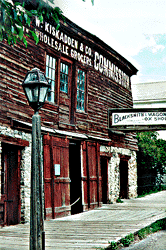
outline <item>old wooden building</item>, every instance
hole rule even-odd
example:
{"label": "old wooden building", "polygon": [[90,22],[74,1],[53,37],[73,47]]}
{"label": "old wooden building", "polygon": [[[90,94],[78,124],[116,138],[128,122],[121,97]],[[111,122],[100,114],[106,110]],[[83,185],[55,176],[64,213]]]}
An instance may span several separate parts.
{"label": "old wooden building", "polygon": [[31,128],[33,111],[28,104],[22,88],[22,83],[27,71],[36,67],[45,73],[51,85],[46,102],[40,112],[42,123],[42,137],[45,203],[45,218],[52,218],[82,212],[102,205],[102,203],[115,202],[119,197],[128,198],[137,196],[137,173],[136,160],[137,142],[133,133],[118,133],[108,130],[108,108],[131,108],[133,104],[132,98],[130,77],[137,73],[137,69],[128,61],[101,40],[76,25],[66,18],[66,23],[62,21],[59,30],[56,30],[55,24],[50,21],[40,22],[35,19],[34,24],[38,30],[39,42],[37,46],[32,38],[28,37],[28,47],[20,43],[14,46],[10,46],[5,41],[0,43],[1,48],[0,53],[0,154],[1,158],[0,165],[0,214],[6,225],[16,224],[22,221],[28,221],[30,212],[30,183],[31,161]]}

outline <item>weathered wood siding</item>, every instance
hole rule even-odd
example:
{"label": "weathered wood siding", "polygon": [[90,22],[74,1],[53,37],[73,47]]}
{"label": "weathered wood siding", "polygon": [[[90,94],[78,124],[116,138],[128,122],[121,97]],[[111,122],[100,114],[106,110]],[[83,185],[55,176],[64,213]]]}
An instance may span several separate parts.
{"label": "weathered wood siding", "polygon": [[[83,211],[100,205],[102,200],[102,196],[100,158],[100,146],[103,142],[110,146],[137,150],[137,142],[132,133],[128,133],[120,135],[110,133],[108,129],[108,109],[113,108],[132,108],[132,97],[130,80],[127,88],[105,76],[98,70],[91,66],[78,60],[73,58],[68,54],[54,48],[47,42],[43,40],[36,45],[32,38],[28,38],[28,45],[27,49],[21,42],[14,46],[9,46],[5,41],[0,43],[0,124],[23,131],[27,130],[31,131],[30,126],[32,119],[33,111],[28,104],[22,87],[22,83],[27,71],[35,67],[40,68],[44,73],[46,70],[46,54],[56,58],[55,102],[53,103],[46,101],[40,112],[42,122],[42,126],[49,128],[56,129],[56,135],[54,132],[44,136],[43,148],[44,152],[44,171],[45,201],[46,215],[54,218],[58,215],[70,213],[70,188],[69,165],[69,140],[75,138],[74,134],[83,134],[79,138],[81,147],[80,156],[82,160],[82,174],[81,178],[83,198]],[[99,39],[78,27],[66,19],[66,23],[61,23],[61,31],[70,37],[77,40],[79,44],[83,43],[94,50],[99,52],[109,60],[129,77],[137,72],[134,67],[121,56]],[[77,111],[77,74],[79,68],[86,73],[85,88],[85,111]],[[60,65],[61,61],[69,63],[69,83],[68,93],[63,93],[60,89]],[[54,164],[60,164],[61,168],[61,173],[60,177],[55,177],[54,168]],[[75,133],[65,137],[64,131]],[[63,135],[59,134],[63,129]],[[94,60],[93,54],[90,59]]]}
{"label": "weathered wood siding", "polygon": [[[108,108],[132,108],[132,98],[131,89],[122,86],[109,78],[104,76],[92,67],[85,65],[78,61],[52,48],[46,43],[40,41],[37,46],[32,39],[28,38],[28,45],[27,49],[23,44],[20,43],[14,46],[10,46],[5,42],[1,42],[0,61],[0,105],[1,111],[0,116],[0,120],[3,124],[10,125],[12,120],[18,120],[30,122],[33,112],[27,103],[22,87],[22,82],[27,71],[35,67],[39,67],[44,73],[46,68],[46,54],[50,54],[51,56],[55,57],[57,62],[56,69],[55,103],[46,102],[40,112],[42,117],[42,123],[52,127],[104,138],[110,138],[108,131]],[[74,38],[80,43],[84,40],[84,44],[103,54],[128,75],[132,75],[132,70],[125,59],[119,55],[112,52],[110,48],[99,39],[93,36],[67,20],[66,24],[61,23],[61,30],[69,36]],[[76,108],[77,90],[77,74],[76,72],[79,67],[86,72],[86,96],[85,100],[86,104],[85,112],[79,112]],[[60,91],[60,66],[61,60],[65,61],[70,64],[69,85],[69,92],[66,94]],[[130,134],[128,134],[119,140],[119,146],[131,148],[135,150],[137,148],[136,141]],[[112,139],[113,146],[116,142]],[[114,138],[111,134],[111,138],[114,139]]]}
{"label": "weathered wood siding", "polygon": [[[14,46],[10,46],[5,42],[0,44],[0,97],[0,110],[1,108],[0,117],[0,122],[4,124],[9,125],[13,119],[31,123],[31,119],[33,114],[33,110],[29,106],[23,91],[22,84],[24,78],[27,71],[35,67],[39,68],[45,72],[45,51],[42,45],[37,47],[34,42],[29,39],[28,49],[22,44],[18,44]],[[58,118],[58,109],[57,105],[51,104],[47,102],[43,108],[41,113],[43,121],[52,122],[57,122]]]}

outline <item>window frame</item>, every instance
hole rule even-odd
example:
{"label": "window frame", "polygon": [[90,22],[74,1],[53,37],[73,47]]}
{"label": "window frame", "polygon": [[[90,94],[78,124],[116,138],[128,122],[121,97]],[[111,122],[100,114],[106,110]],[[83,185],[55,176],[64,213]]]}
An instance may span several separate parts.
{"label": "window frame", "polygon": [[[72,63],[70,61],[66,60],[63,58],[61,58],[59,68],[60,68],[59,71],[59,78],[60,76],[59,81],[59,88],[60,92],[65,94],[69,96],[70,96],[70,92],[71,86],[70,87],[72,79],[71,73],[72,71]],[[62,90],[61,89],[61,64],[63,64],[67,66],[68,66],[68,83],[67,92]]]}
{"label": "window frame", "polygon": [[[77,82],[76,87],[76,112],[85,113],[87,112],[87,71],[84,69],[80,67],[78,67],[77,69],[76,80],[76,84]],[[77,100],[79,99],[77,99],[78,83],[78,72],[81,71],[85,73],[84,80],[84,110],[82,109],[78,109],[77,106]]]}
{"label": "window frame", "polygon": [[[49,92],[53,93],[53,98],[52,96],[50,101],[48,98],[48,92],[47,94],[46,101],[48,101],[50,103],[55,104],[56,102],[56,89],[57,85],[56,87],[57,79],[58,75],[57,74],[58,58],[47,53],[46,54],[45,69],[45,73],[46,77],[49,82],[51,81],[51,90],[49,90]],[[49,57],[49,61],[50,63],[50,58],[52,58],[52,65],[47,65],[47,57]],[[54,86],[52,88],[52,82],[54,82]],[[55,64],[53,64],[53,60],[55,60]],[[51,70],[51,77],[50,74],[50,68]],[[54,80],[52,77],[54,74]],[[48,71],[48,76],[47,73],[47,69]],[[55,69],[54,67],[55,65]],[[48,70],[47,68],[48,66]]]}

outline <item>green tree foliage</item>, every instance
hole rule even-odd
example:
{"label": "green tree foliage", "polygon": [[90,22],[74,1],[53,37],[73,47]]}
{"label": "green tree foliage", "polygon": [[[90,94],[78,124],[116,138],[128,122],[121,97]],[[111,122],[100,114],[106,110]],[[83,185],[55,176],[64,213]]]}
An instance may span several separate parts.
{"label": "green tree foliage", "polygon": [[[47,0],[47,2],[43,0],[0,0],[0,41],[4,40],[4,39],[8,41],[9,44],[15,44],[20,41],[23,41],[26,46],[27,46],[27,36],[30,36],[26,32],[26,31],[25,27],[29,28],[29,30],[34,39],[37,44],[39,40],[36,32],[33,26],[32,25],[32,17],[38,17],[41,22],[45,19],[50,20],[54,20],[57,26],[57,30],[60,26],[60,18],[64,18],[62,12],[59,7],[53,7],[49,4],[54,2],[52,1],[54,0]],[[94,0],[91,0],[92,4],[94,4]]]}
{"label": "green tree foliage", "polygon": [[5,39],[7,40],[9,44],[14,44],[19,41],[23,41],[26,46],[27,46],[27,41],[26,36],[30,36],[26,33],[26,31],[25,27],[29,28],[29,30],[37,44],[38,42],[38,38],[34,28],[33,29],[32,22],[32,17],[37,16],[41,22],[42,22],[44,18],[51,19],[53,19],[57,25],[57,29],[58,29],[60,25],[60,20],[59,22],[60,17],[63,17],[62,12],[58,7],[52,8],[49,4],[44,2],[45,1],[37,0],[31,0],[33,1],[27,0],[13,0],[12,2],[8,0],[0,0],[0,41],[4,40]]}
{"label": "green tree foliage", "polygon": [[156,132],[149,131],[147,132],[141,132],[137,133],[137,138],[138,142],[139,150],[137,154],[138,174],[139,177],[147,174],[151,174],[156,177],[155,178],[152,184],[154,187],[156,184],[161,185],[162,183],[162,176],[165,172],[166,160],[166,141],[162,139],[157,139],[158,133]]}
{"label": "green tree foliage", "polygon": [[[92,5],[94,5],[94,0],[91,0]],[[85,2],[87,0],[82,0]]]}

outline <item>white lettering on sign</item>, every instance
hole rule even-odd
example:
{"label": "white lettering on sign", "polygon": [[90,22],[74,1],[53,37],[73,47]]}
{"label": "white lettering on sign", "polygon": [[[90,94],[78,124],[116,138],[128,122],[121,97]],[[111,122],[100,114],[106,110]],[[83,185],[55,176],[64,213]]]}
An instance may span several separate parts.
{"label": "white lettering on sign", "polygon": [[76,60],[77,60],[83,64],[85,64],[91,66],[92,66],[92,60],[88,57],[80,53],[75,50],[71,49],[71,57]]}
{"label": "white lettering on sign", "polygon": [[129,88],[130,81],[128,76],[121,70],[110,61],[106,58],[101,55],[97,52],[95,52],[94,65],[95,70],[99,71],[104,75],[110,78],[118,83],[123,86],[127,88]]}
{"label": "white lettering on sign", "polygon": [[70,46],[75,49],[78,49],[78,41],[68,36],[59,30],[56,30],[56,28],[50,24],[46,22],[45,23],[45,32],[49,33],[51,35],[56,38],[56,39],[61,41],[69,46]]}
{"label": "white lettering on sign", "polygon": [[166,124],[166,112],[134,112],[130,113],[112,113],[112,126],[118,126],[143,125],[157,125],[162,124],[162,125]]}
{"label": "white lettering on sign", "polygon": [[92,48],[77,40],[69,36],[63,32],[58,29],[58,30],[52,25],[50,23],[46,22],[44,24],[40,24],[40,22],[36,17],[36,27],[42,27],[44,31],[42,33],[41,31],[37,31],[40,42],[41,41],[53,48],[59,52],[63,53],[65,55],[69,56],[74,59],[85,65],[92,67],[97,71],[98,71],[105,76],[113,80],[119,84],[126,88],[130,88],[130,79],[128,75],[127,75],[107,58],[100,54],[96,51],[93,51]]}

